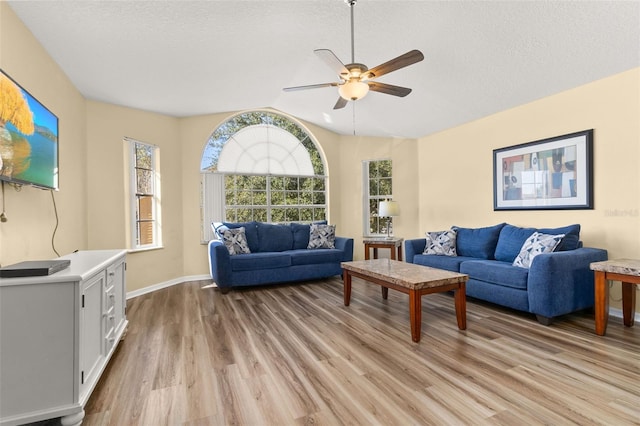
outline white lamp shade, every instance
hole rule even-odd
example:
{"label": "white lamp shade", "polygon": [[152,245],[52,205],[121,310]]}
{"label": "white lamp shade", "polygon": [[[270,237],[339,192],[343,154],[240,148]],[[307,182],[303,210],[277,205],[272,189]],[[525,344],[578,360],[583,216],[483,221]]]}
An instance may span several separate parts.
{"label": "white lamp shade", "polygon": [[355,101],[364,97],[369,92],[369,87],[367,83],[358,81],[349,81],[339,86],[338,90],[341,97],[347,100]]}
{"label": "white lamp shade", "polygon": [[379,208],[378,215],[381,217],[388,217],[399,216],[400,212],[398,203],[394,201],[381,201],[379,204]]}

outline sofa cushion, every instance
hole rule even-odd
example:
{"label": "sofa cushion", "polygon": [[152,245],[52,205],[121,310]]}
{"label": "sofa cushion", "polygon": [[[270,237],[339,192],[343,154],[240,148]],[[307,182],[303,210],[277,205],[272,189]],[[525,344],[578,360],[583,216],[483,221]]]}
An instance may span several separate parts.
{"label": "sofa cushion", "polygon": [[244,226],[239,228],[231,229],[221,229],[222,240],[230,255],[248,254],[251,253],[246,240]]}
{"label": "sofa cushion", "polygon": [[259,248],[259,242],[257,228],[257,222],[252,221],[250,222],[243,222],[239,223],[227,222],[222,222],[227,228],[232,229],[243,227],[245,228],[245,234],[249,248],[251,252],[257,252]]}
{"label": "sofa cushion", "polygon": [[555,235],[560,234],[565,234],[565,236],[560,243],[556,248],[555,251],[565,251],[574,250],[580,247],[580,239],[579,232],[580,234],[581,224],[574,224],[563,227],[555,228],[541,228],[536,230],[539,232],[545,234]]}
{"label": "sofa cushion", "polygon": [[426,242],[423,254],[427,255],[430,254],[434,255],[457,256],[456,249],[456,233],[455,229],[448,229],[450,230],[435,232],[426,232]]}
{"label": "sofa cushion", "polygon": [[292,249],[293,245],[293,234],[290,226],[259,222],[257,223],[258,239],[258,252],[279,252]]}
{"label": "sofa cushion", "polygon": [[266,252],[262,253],[253,253],[240,256],[233,256],[230,258],[232,271],[247,271],[269,269],[282,268],[291,266],[291,255],[287,252]]}
{"label": "sofa cushion", "polygon": [[334,249],[317,250],[302,249],[298,250],[293,250],[289,252],[291,256],[291,263],[293,266],[298,265],[305,265],[338,262],[342,261],[344,253],[342,250]]}
{"label": "sofa cushion", "polygon": [[309,240],[308,249],[335,248],[335,225],[317,224],[310,224],[310,236]]}
{"label": "sofa cushion", "polygon": [[513,266],[524,268],[529,268],[535,257],[540,254],[553,252],[565,235],[563,234],[551,235],[534,232],[525,242],[522,247],[520,252],[513,262]]}
{"label": "sofa cushion", "polygon": [[460,273],[468,274],[470,278],[492,284],[519,289],[526,290],[529,270],[513,266],[509,263],[493,260],[472,260],[463,262],[460,266]]}
{"label": "sofa cushion", "polygon": [[308,247],[310,234],[310,224],[290,223],[291,228],[293,237],[293,249],[305,249]]}
{"label": "sofa cushion", "polygon": [[500,232],[505,223],[502,223],[494,226],[481,228],[470,228],[452,227],[457,230],[456,243],[456,247],[457,255],[482,259],[493,259]]}
{"label": "sofa cushion", "polygon": [[501,261],[512,263],[518,255],[524,243],[536,230],[535,228],[523,228],[507,224],[501,229],[495,252],[495,259]]}
{"label": "sofa cushion", "polygon": [[470,257],[454,256],[442,256],[432,255],[416,254],[413,259],[413,263],[416,264],[441,269],[447,270],[455,272],[459,272],[461,262],[475,259]]}

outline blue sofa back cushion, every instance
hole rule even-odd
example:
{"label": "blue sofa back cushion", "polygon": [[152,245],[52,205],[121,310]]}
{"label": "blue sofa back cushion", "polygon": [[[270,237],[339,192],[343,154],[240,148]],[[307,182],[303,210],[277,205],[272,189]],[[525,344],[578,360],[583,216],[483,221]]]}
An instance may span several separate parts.
{"label": "blue sofa back cushion", "polygon": [[539,232],[545,234],[557,235],[558,234],[565,234],[565,236],[560,243],[556,248],[555,251],[565,251],[574,250],[581,247],[580,239],[579,232],[580,234],[581,224],[573,224],[564,227],[556,228],[541,228],[536,230]]}
{"label": "blue sofa back cushion", "polygon": [[279,252],[292,249],[294,240],[293,239],[292,227],[285,225],[279,225],[260,222],[257,223],[258,239],[258,252]]}
{"label": "blue sofa back cushion", "polygon": [[293,243],[292,247],[294,250],[299,249],[306,249],[309,243],[310,231],[310,225],[308,224],[290,223],[290,225],[293,237]]}
{"label": "blue sofa back cushion", "polygon": [[245,228],[245,235],[250,251],[254,253],[259,251],[259,244],[258,229],[257,227],[258,223],[254,221],[250,222],[235,223],[227,222],[223,222],[221,223],[230,229],[233,229],[243,227]]}
{"label": "blue sofa back cushion", "polygon": [[458,256],[474,257],[480,259],[493,259],[500,233],[505,224],[505,222],[491,227],[477,228],[463,228],[455,226],[453,228],[457,231],[456,250]]}
{"label": "blue sofa back cushion", "polygon": [[518,255],[524,243],[536,230],[535,228],[523,228],[507,224],[501,229],[495,252],[495,260],[512,263]]}

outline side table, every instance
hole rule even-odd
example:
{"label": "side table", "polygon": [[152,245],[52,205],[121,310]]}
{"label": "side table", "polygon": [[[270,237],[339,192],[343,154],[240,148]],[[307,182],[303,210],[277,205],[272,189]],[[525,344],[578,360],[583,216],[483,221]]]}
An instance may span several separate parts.
{"label": "side table", "polygon": [[[378,259],[378,248],[388,248],[390,251],[390,259],[401,261],[403,260],[402,251],[403,238],[397,238],[393,237],[389,238],[385,237],[366,237],[363,239],[365,255],[365,260],[370,260],[370,249],[373,249],[373,259]],[[388,288],[383,286],[382,289],[382,297],[387,300],[388,294]]]}
{"label": "side table", "polygon": [[594,285],[595,305],[595,330],[598,335],[604,335],[607,327],[609,310],[609,291],[608,280],[622,281],[623,322],[625,326],[630,327],[634,326],[634,321],[636,301],[635,286],[640,284],[640,260],[628,259],[620,259],[597,262],[590,263],[590,269],[595,271]]}
{"label": "side table", "polygon": [[390,256],[391,260],[395,260],[402,261],[402,248],[403,238],[396,238],[394,237],[390,238],[380,237],[378,238],[368,237],[363,239],[365,254],[365,260],[370,260],[370,249],[373,249],[373,259],[378,259],[378,248],[386,248],[390,249]]}

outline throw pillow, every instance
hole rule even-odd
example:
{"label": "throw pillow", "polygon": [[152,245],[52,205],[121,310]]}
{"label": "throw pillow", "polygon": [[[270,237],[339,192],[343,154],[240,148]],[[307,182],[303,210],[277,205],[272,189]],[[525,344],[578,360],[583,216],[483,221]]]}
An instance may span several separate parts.
{"label": "throw pillow", "polygon": [[534,232],[524,243],[520,252],[513,262],[513,266],[516,266],[524,268],[529,268],[531,265],[534,258],[540,254],[553,252],[563,238],[564,234],[553,235],[538,233],[540,232]]}
{"label": "throw pillow", "polygon": [[311,224],[310,227],[310,234],[309,243],[307,247],[309,249],[331,248],[331,249],[335,248],[335,225]]}
{"label": "throw pillow", "polygon": [[434,255],[457,256],[456,251],[456,232],[453,228],[449,230],[437,232],[426,232],[426,245],[423,254]]}
{"label": "throw pillow", "polygon": [[229,229],[222,230],[222,240],[230,255],[247,254],[251,253],[246,239],[245,230],[244,226],[239,228]]}
{"label": "throw pillow", "polygon": [[220,222],[211,222],[211,227],[214,233],[214,235],[218,240],[222,240],[222,232],[228,228],[227,226]]}

